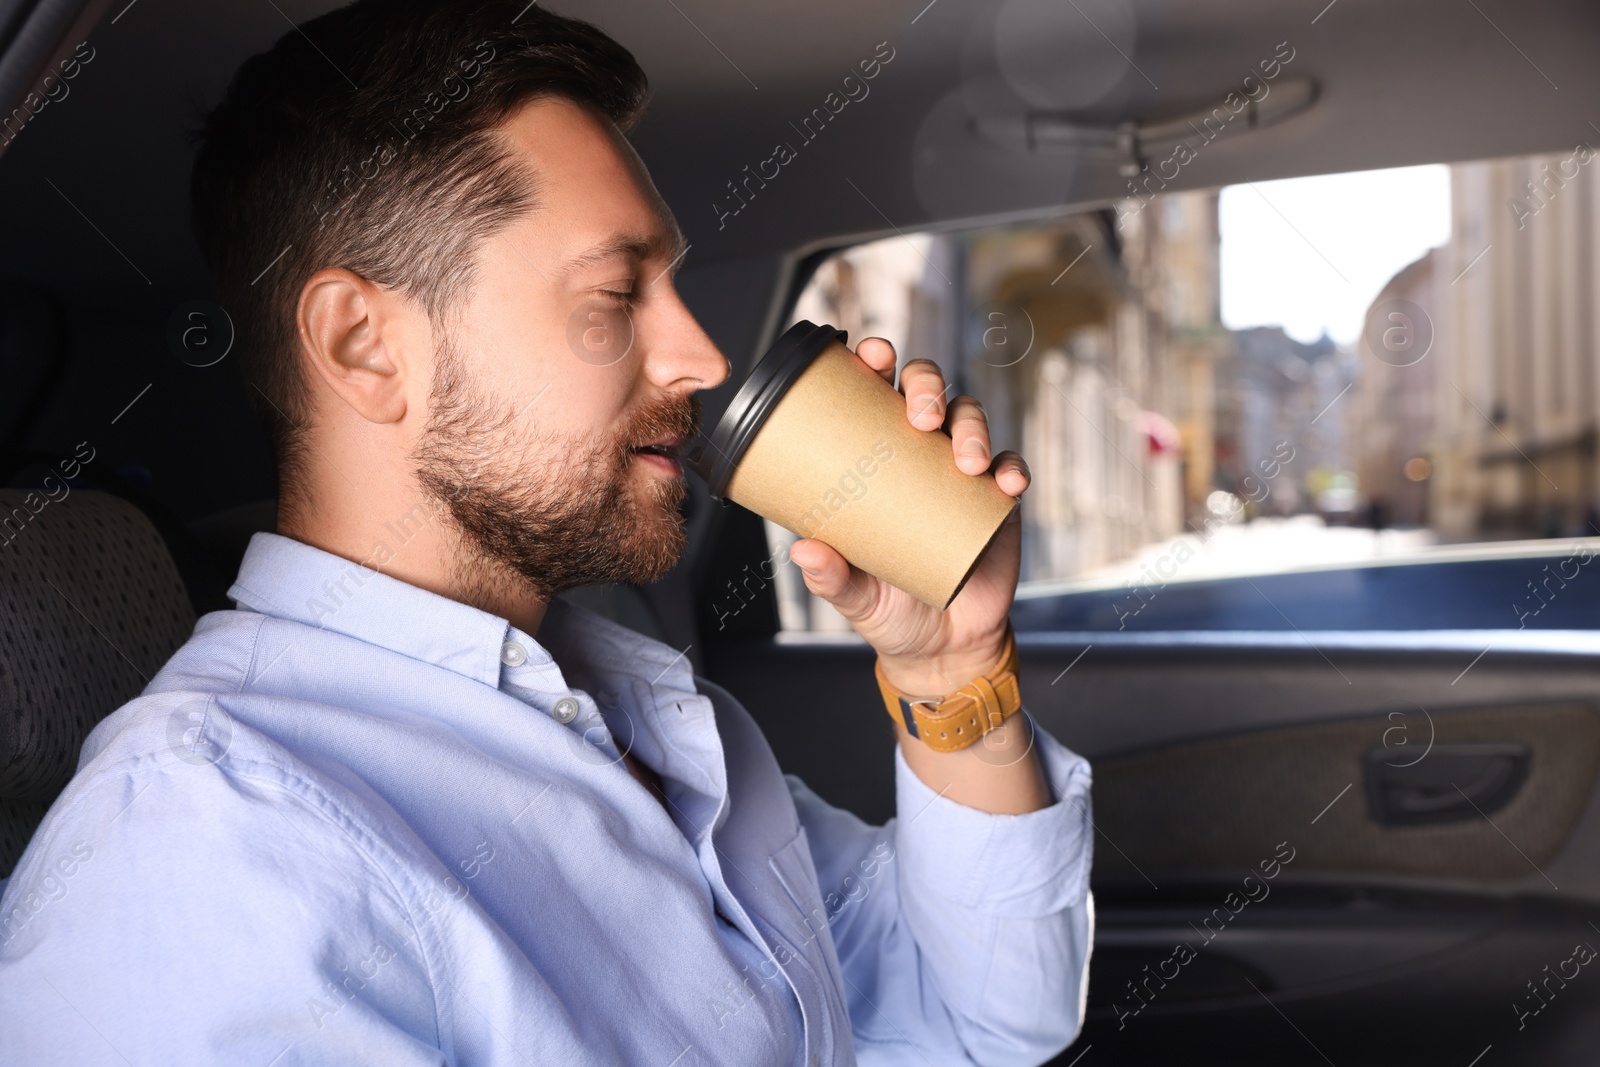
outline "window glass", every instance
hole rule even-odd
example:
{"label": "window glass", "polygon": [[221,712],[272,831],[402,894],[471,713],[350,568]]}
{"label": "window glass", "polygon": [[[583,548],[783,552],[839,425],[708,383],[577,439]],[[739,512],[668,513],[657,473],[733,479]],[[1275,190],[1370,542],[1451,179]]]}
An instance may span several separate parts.
{"label": "window glass", "polygon": [[[1586,145],[1565,154],[1291,179],[1121,201],[1103,209],[1023,224],[891,237],[845,250],[824,261],[799,298],[790,321],[805,319],[892,341],[902,360],[928,357],[988,411],[996,448],[1022,451],[1035,479],[1025,498],[1021,596],[1426,558],[1462,543],[1600,536],[1595,457],[1599,403],[1595,381],[1597,188]],[[779,571],[780,609],[785,630],[848,630],[836,612],[806,593],[795,567]],[[767,523],[777,558],[795,535]]]}

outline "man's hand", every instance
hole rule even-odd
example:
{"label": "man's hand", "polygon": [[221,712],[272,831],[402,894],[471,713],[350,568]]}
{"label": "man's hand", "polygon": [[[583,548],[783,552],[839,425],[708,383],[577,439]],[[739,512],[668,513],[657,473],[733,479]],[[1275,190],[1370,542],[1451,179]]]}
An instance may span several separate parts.
{"label": "man's hand", "polygon": [[[790,557],[802,569],[808,590],[830,602],[878,652],[886,676],[899,690],[913,696],[939,696],[955,690],[998,664],[1019,572],[1020,514],[1014,509],[970,580],[944,613],[848,563],[835,549],[815,539],[802,539],[791,546]],[[1029,486],[1027,466],[1014,451],[992,459],[986,415],[975,398],[961,395],[946,403],[948,389],[938,366],[921,358],[906,364],[900,382],[909,421],[917,428],[932,433],[947,425],[958,469],[972,476],[994,476],[1001,490],[1016,498]],[[857,355],[887,381],[893,382],[896,351],[882,338],[866,338],[857,346]],[[906,525],[927,524],[932,536],[938,515],[906,515]]]}
{"label": "man's hand", "polygon": [[[1021,512],[1013,510],[972,576],[948,608],[942,612],[850,564],[834,548],[812,538],[791,545],[790,558],[801,567],[807,588],[833,605],[877,651],[888,681],[908,696],[933,698],[948,694],[998,665],[1019,573]],[[895,727],[909,765],[926,784],[959,803],[991,812],[1023,813],[1049,805],[1051,799],[1036,759],[1031,758],[1032,740],[1027,722],[1018,714],[968,748],[951,753],[937,753],[911,738],[902,724]],[[1031,483],[1027,467],[1015,451],[992,457],[986,415],[975,398],[961,395],[946,403],[948,388],[937,365],[921,358],[904,366],[899,387],[906,399],[907,417],[915,428],[932,433],[947,427],[957,467],[971,476],[992,476],[1009,496],[1018,497]],[[892,345],[882,338],[866,338],[857,346],[856,355],[892,384],[896,359]],[[908,515],[905,523],[937,525],[938,515]]]}

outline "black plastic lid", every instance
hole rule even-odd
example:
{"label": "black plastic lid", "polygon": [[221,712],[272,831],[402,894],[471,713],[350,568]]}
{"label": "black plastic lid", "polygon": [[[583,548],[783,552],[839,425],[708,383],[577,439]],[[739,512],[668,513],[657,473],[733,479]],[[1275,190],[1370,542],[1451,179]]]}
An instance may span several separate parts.
{"label": "black plastic lid", "polygon": [[803,320],[796,323],[778,339],[758,363],[737,392],[710,434],[697,441],[685,457],[686,466],[705,480],[712,496],[721,500],[740,461],[758,432],[791,385],[822,351],[834,341],[846,342],[846,332],[827,325],[819,325]]}

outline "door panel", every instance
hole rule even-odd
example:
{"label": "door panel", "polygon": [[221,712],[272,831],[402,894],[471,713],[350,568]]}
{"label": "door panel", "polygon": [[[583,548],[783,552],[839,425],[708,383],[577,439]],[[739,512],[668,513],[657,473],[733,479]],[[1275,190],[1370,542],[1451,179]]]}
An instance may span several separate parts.
{"label": "door panel", "polygon": [[[1591,793],[1600,759],[1600,717],[1586,704],[1565,704],[1409,713],[1399,720],[1377,715],[1311,725],[1263,730],[1098,761],[1094,767],[1096,820],[1104,837],[1120,844],[1097,854],[1095,867],[1106,876],[1133,867],[1186,870],[1256,866],[1266,843],[1289,840],[1298,853],[1291,866],[1294,872],[1517,881],[1552,860],[1568,839]],[[1531,750],[1529,775],[1490,820],[1468,800],[1445,812],[1462,811],[1463,817],[1449,822],[1396,826],[1375,820],[1365,780],[1376,768],[1397,776],[1429,771],[1465,742],[1508,743]],[[1466,765],[1481,782],[1485,776],[1478,759]],[[1395,743],[1402,729],[1417,736],[1404,746]],[[1447,798],[1463,801],[1446,780]],[[1420,797],[1431,802],[1434,791],[1423,789]],[[1464,777],[1455,785],[1472,786],[1474,780]]]}
{"label": "door panel", "polygon": [[[1600,979],[1577,979],[1522,1029],[1511,1007],[1585,938],[1600,946],[1600,640],[1580,632],[1385,633],[1018,634],[1025,706],[1057,738],[1092,761],[1095,777],[1097,931],[1086,1030],[1061,1065],[1092,1045],[1094,1062],[1467,1064],[1488,1045],[1512,1051],[1503,1062],[1588,1063],[1584,1037],[1600,1029]],[[859,642],[820,635],[714,645],[707,653],[709,673],[743,701],[761,723],[782,763],[826,798],[876,822],[892,816],[892,732],[873,683],[869,650]],[[1191,959],[1173,962],[1179,944],[1190,945]]]}

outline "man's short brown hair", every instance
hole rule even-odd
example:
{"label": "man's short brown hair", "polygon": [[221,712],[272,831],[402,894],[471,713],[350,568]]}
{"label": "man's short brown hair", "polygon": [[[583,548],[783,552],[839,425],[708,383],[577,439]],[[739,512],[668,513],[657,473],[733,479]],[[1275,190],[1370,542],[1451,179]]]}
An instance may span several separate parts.
{"label": "man's short brown hair", "polygon": [[537,178],[516,163],[491,128],[528,100],[555,95],[592,107],[626,131],[642,113],[648,94],[648,80],[630,53],[597,28],[518,0],[453,4],[420,0],[358,0],[283,35],[270,50],[246,61],[200,130],[191,186],[194,233],[237,331],[240,369],[272,437],[283,482],[293,484],[303,445],[309,393],[299,362],[295,315],[300,289],[313,272],[338,266],[417,300],[436,324],[473,286],[475,253],[483,240],[538,204]]}

